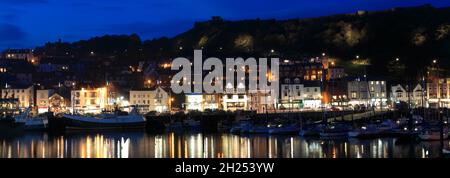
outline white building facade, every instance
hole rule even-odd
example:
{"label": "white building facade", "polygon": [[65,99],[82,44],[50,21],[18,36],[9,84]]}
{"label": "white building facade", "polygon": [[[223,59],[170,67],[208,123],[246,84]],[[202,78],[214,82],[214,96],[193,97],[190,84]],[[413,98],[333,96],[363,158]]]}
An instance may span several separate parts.
{"label": "white building facade", "polygon": [[13,98],[18,99],[19,103],[19,107],[22,109],[35,106],[34,99],[34,87],[32,86],[28,86],[30,87],[18,88],[8,88],[2,89],[2,93],[1,98],[4,99]]}
{"label": "white building facade", "polygon": [[129,100],[130,105],[137,107],[137,108],[139,112],[144,114],[148,112],[155,111],[160,113],[167,112],[168,112],[170,108],[169,103],[170,105],[169,93],[160,87],[158,87],[152,90],[131,90],[130,93],[130,102]]}
{"label": "white building facade", "polygon": [[82,114],[89,113],[99,113],[106,109],[108,104],[108,95],[107,88],[96,88],[86,89],[82,88],[81,90],[72,90],[71,93],[71,104],[72,108],[71,109],[72,113],[78,113]]}

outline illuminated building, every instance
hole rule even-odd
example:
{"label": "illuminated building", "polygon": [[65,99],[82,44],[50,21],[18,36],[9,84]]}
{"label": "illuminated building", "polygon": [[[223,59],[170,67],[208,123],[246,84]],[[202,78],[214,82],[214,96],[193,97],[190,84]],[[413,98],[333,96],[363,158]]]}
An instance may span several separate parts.
{"label": "illuminated building", "polygon": [[395,103],[405,102],[406,103],[411,102],[413,108],[414,107],[421,107],[422,105],[422,101],[426,100],[425,99],[423,94],[423,90],[422,85],[418,84],[413,88],[410,90],[407,86],[403,86],[400,84],[396,84],[398,85],[391,86],[391,97],[390,97],[392,102]]}
{"label": "illuminated building", "polygon": [[53,90],[37,90],[36,93],[36,105],[38,108],[38,113],[44,113],[49,111],[49,98],[52,93],[53,95]]}
{"label": "illuminated building", "polygon": [[23,87],[13,88],[7,87],[9,88],[2,89],[2,93],[1,98],[4,99],[9,99],[14,98],[18,99],[19,103],[19,107],[22,109],[35,106],[34,105],[34,87],[32,86],[28,86],[30,87]]}
{"label": "illuminated building", "polygon": [[222,96],[222,100],[223,110],[228,111],[247,110],[247,103],[248,99],[246,94],[225,94]]}
{"label": "illuminated building", "polygon": [[201,111],[208,110],[215,110],[219,109],[219,96],[215,94],[186,94],[185,97],[186,97],[185,101],[186,101],[184,105],[185,105],[185,109],[188,111],[193,110]]}
{"label": "illuminated building", "polygon": [[430,107],[436,108],[439,104],[440,107],[449,107],[450,105],[450,78],[441,78],[437,80],[431,80],[433,81],[427,83],[427,94],[429,108]]}
{"label": "illuminated building", "polygon": [[50,112],[52,112],[56,114],[59,113],[64,113],[67,111],[67,107],[70,103],[69,101],[59,94],[58,93],[54,93],[49,97],[48,101],[48,105]]}
{"label": "illuminated building", "polygon": [[160,87],[158,87],[153,89],[131,90],[130,93],[130,102],[129,100],[130,105],[136,106],[137,107],[139,112],[142,113],[146,113],[151,111],[162,112],[168,112],[169,110],[169,93]]}
{"label": "illuminated building", "polygon": [[33,55],[33,50],[29,49],[8,49],[3,53],[3,57],[6,59],[17,60],[25,60],[31,63],[36,63],[38,62],[38,58]]}
{"label": "illuminated building", "polygon": [[72,90],[71,93],[71,98],[72,112],[75,113],[99,113],[107,107],[108,103],[108,94],[107,89],[108,88],[105,87],[101,88],[83,88],[80,90]]}
{"label": "illuminated building", "polygon": [[385,107],[387,104],[387,100],[386,81],[361,81],[360,79],[356,79],[356,80],[348,82],[348,90],[349,104],[354,106],[356,105],[375,106],[379,107],[381,106]]}
{"label": "illuminated building", "polygon": [[304,84],[303,101],[304,108],[307,109],[319,109],[322,105],[322,98],[321,87],[319,83],[315,82],[311,83],[308,82]]}
{"label": "illuminated building", "polygon": [[280,87],[281,92],[280,99],[281,97],[280,104],[280,108],[283,109],[299,109],[303,108],[303,101],[304,85],[299,82],[301,82],[299,78],[295,78],[292,82],[290,78],[287,78],[282,81],[281,88]]}

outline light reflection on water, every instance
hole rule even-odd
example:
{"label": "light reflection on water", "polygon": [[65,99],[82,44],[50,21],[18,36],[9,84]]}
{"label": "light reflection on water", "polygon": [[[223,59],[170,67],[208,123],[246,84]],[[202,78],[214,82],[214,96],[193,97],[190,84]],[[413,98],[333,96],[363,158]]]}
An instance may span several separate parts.
{"label": "light reflection on water", "polygon": [[[354,139],[344,140],[331,140],[307,139],[297,136],[268,136],[264,135],[250,136],[243,136],[228,134],[180,134],[170,133],[159,135],[152,135],[139,132],[135,133],[105,133],[71,134],[55,137],[51,137],[44,133],[38,133],[28,134],[11,139],[0,139],[0,158],[136,158],[236,158],[399,158],[412,157],[427,158],[439,156],[440,142],[421,142],[416,144],[396,145],[394,138],[388,138],[368,140],[358,140]],[[450,145],[449,140],[444,143]]]}

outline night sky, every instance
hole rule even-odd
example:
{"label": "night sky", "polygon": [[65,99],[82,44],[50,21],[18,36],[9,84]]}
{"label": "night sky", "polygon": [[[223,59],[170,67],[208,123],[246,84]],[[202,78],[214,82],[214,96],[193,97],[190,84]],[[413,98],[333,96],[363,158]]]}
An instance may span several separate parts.
{"label": "night sky", "polygon": [[171,37],[192,27],[194,22],[208,20],[212,16],[220,16],[228,20],[251,19],[259,18],[264,19],[272,18],[281,19],[314,17],[335,14],[354,12],[358,10],[380,10],[395,7],[417,6],[428,3],[436,7],[450,6],[450,0],[298,0],[294,3],[293,0],[0,0],[0,50],[8,48],[31,47],[60,39],[64,41],[74,41],[107,34],[126,34],[137,33],[144,39],[166,36]]}

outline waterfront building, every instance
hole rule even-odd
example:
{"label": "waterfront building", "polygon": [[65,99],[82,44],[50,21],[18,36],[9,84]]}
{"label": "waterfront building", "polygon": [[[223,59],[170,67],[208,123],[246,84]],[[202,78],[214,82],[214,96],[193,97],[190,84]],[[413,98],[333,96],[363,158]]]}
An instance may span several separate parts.
{"label": "waterfront building", "polygon": [[[228,111],[247,110],[248,106],[248,96],[245,94],[232,93],[230,94],[226,94],[222,95],[222,102],[223,110]],[[257,100],[260,100],[260,96],[259,99]]]}
{"label": "waterfront building", "polygon": [[61,113],[65,113],[68,111],[67,106],[71,105],[70,104],[70,101],[62,96],[61,94],[57,93],[53,93],[48,99],[48,109],[49,111],[54,113],[55,114]]}
{"label": "waterfront building", "polygon": [[348,81],[348,85],[347,87],[348,91],[349,103],[353,107],[362,105],[366,106],[370,103],[368,103],[369,96],[368,88],[368,84],[366,81],[362,81],[358,78],[352,81]]}
{"label": "waterfront building", "polygon": [[312,110],[320,109],[322,106],[323,108],[322,99],[322,87],[320,83],[321,82],[305,82],[304,85],[303,100],[304,98],[303,103],[305,109],[314,109]]}
{"label": "waterfront building", "polygon": [[38,113],[44,113],[49,111],[49,100],[50,96],[54,93],[54,91],[50,89],[47,89],[43,90],[36,90],[36,104],[38,111]]}
{"label": "waterfront building", "polygon": [[281,96],[280,94],[279,108],[283,110],[283,109],[296,110],[303,108],[303,104],[304,94],[303,96],[304,90],[304,86],[301,82],[300,78],[294,78],[292,81],[290,78],[286,78],[280,83],[282,83],[280,88]]}
{"label": "waterfront building", "polygon": [[108,88],[105,87],[101,88],[81,88],[81,90],[72,90],[71,93],[71,98],[72,113],[82,113],[80,114],[89,113],[99,113],[103,111],[107,108],[108,102],[108,94],[107,89]]}
{"label": "waterfront building", "polygon": [[220,106],[220,95],[216,94],[207,94],[194,93],[190,94],[186,94],[185,97],[185,101],[184,106],[187,111],[192,111],[194,110],[199,111],[212,110],[216,110],[221,109]]}
{"label": "waterfront building", "polygon": [[400,85],[402,84],[396,84],[398,85],[393,85],[391,88],[391,100],[394,104],[398,103],[403,102],[407,103],[410,102],[412,107],[421,107],[422,103],[425,99],[423,96],[423,89],[421,85],[419,84],[415,85],[415,87],[410,90],[408,85],[404,86]]}
{"label": "waterfront building", "polygon": [[170,110],[170,106],[171,100],[169,97],[169,93],[161,87],[158,87],[151,89],[131,90],[130,93],[130,102],[129,100],[130,105],[137,107],[138,111],[143,114],[153,111],[159,112],[160,113],[167,112]]}
{"label": "waterfront building", "polygon": [[334,79],[328,80],[324,83],[323,88],[322,94],[323,96],[322,102],[327,106],[334,107],[346,107],[348,104],[349,99],[348,98],[347,80],[344,78],[340,78],[338,79]]}
{"label": "waterfront building", "polygon": [[34,86],[30,85],[32,86],[22,87],[12,87],[8,86],[4,89],[2,89],[1,99],[18,99],[19,103],[18,104],[20,109],[24,109],[29,107],[33,107],[34,105]]}
{"label": "waterfront building", "polygon": [[370,104],[371,106],[380,107],[386,107],[387,105],[387,98],[386,81],[380,81],[376,80],[378,81],[369,81]]}
{"label": "waterfront building", "polygon": [[349,104],[353,106],[358,106],[365,105],[363,106],[387,107],[387,98],[386,81],[377,80],[363,81],[358,78],[352,81],[349,81],[347,86],[348,90]]}
{"label": "waterfront building", "polygon": [[10,99],[0,99],[0,116],[9,115],[17,114],[18,112],[19,106],[19,102],[17,98],[12,98]]}
{"label": "waterfront building", "polygon": [[450,107],[450,78],[441,78],[436,80],[432,80],[427,83],[427,96],[428,106],[431,107],[436,108],[437,106],[442,107]]}

